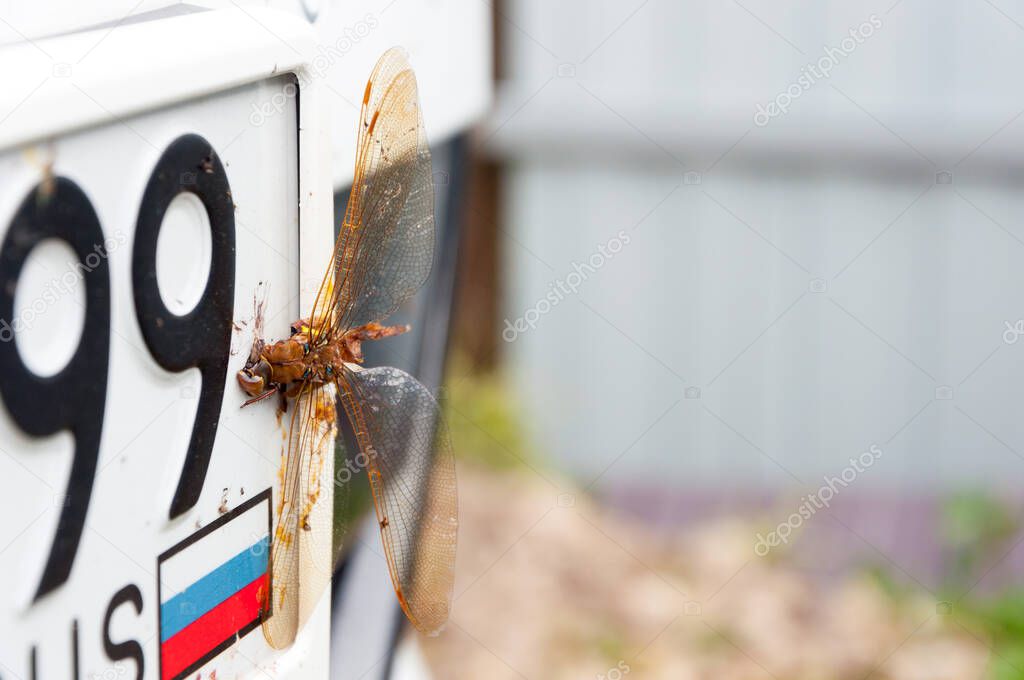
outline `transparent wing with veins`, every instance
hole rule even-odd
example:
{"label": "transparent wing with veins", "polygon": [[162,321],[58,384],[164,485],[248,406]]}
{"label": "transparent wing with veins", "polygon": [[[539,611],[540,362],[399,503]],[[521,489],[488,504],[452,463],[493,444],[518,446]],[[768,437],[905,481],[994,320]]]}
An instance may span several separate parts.
{"label": "transparent wing with veins", "polygon": [[361,450],[367,460],[367,470],[384,550],[396,595],[409,620],[423,633],[436,634],[448,619],[452,595],[458,524],[458,510],[454,461],[448,433],[436,401],[427,389],[406,372],[390,367],[347,370],[337,379],[338,393]]}
{"label": "transparent wing with veins", "polygon": [[294,401],[289,418],[288,434],[280,470],[279,491],[274,507],[275,525],[270,558],[271,587],[264,605],[263,633],[271,647],[282,649],[290,646],[330,581],[334,564],[330,546],[332,531],[332,511],[330,493],[333,446],[336,428],[335,387],[305,383]]}
{"label": "transparent wing with veins", "polygon": [[271,616],[262,623],[265,637],[274,648],[289,647],[327,587],[343,546],[337,542],[332,550],[331,506],[325,485],[333,483],[325,457],[333,452],[332,442],[336,431],[332,413],[335,392],[341,401],[365,461],[387,565],[399,603],[414,626],[424,634],[436,634],[448,619],[452,595],[458,524],[456,481],[451,445],[437,402],[425,387],[408,374],[387,366],[368,370],[357,367],[345,370],[332,387],[306,385],[295,403],[276,511],[278,520],[272,545]]}
{"label": "transparent wing with veins", "polygon": [[353,185],[333,255],[312,310],[314,337],[324,337],[374,321],[382,321],[418,290],[431,271],[434,249],[433,189],[430,156],[419,105],[416,79],[403,50],[394,47],[381,57],[368,81],[361,109]]}

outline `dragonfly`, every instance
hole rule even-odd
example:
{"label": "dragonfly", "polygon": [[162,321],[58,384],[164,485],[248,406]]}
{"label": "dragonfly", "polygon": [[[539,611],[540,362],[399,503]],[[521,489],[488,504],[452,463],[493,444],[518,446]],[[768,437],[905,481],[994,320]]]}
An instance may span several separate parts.
{"label": "dragonfly", "polygon": [[249,398],[244,406],[279,394],[287,425],[270,558],[270,584],[266,596],[263,634],[274,648],[290,647],[328,583],[343,546],[333,537],[339,530],[323,489],[334,481],[325,471],[337,431],[336,415],[340,410],[348,420],[366,470],[385,556],[397,599],[411,623],[421,632],[435,635],[448,619],[452,595],[458,524],[456,481],[452,448],[438,404],[428,389],[407,373],[392,367],[363,368],[363,343],[403,334],[409,326],[386,326],[381,323],[418,290],[431,270],[434,246],[433,182],[415,75],[403,50],[393,47],[378,60],[365,87],[359,119],[354,181],[332,256],[308,317],[292,323],[290,337],[276,342],[264,341],[262,323],[257,323],[252,351],[236,379]]}

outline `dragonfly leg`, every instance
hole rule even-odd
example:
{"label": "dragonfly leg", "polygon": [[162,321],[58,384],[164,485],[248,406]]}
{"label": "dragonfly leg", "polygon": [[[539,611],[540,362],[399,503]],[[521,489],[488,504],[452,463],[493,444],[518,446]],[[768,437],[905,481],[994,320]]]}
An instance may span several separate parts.
{"label": "dragonfly leg", "polygon": [[263,393],[249,399],[243,403],[241,408],[263,400],[278,392],[279,388],[275,386],[269,390]]}

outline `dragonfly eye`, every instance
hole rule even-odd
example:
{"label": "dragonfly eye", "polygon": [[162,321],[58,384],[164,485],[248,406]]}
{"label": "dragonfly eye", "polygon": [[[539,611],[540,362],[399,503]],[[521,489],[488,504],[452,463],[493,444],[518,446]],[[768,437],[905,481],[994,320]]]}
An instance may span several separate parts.
{"label": "dragonfly eye", "polygon": [[265,392],[267,385],[267,381],[261,376],[256,374],[251,370],[246,368],[239,371],[236,376],[239,386],[251,397],[255,397]]}
{"label": "dragonfly eye", "polygon": [[327,376],[331,376],[333,374],[333,370],[331,366],[328,365],[325,369],[325,373]]}

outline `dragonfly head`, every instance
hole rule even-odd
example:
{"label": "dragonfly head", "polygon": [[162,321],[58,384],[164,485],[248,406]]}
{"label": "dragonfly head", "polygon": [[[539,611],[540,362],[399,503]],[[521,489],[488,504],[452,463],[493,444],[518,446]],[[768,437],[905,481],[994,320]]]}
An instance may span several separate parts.
{"label": "dragonfly head", "polygon": [[251,397],[257,397],[267,392],[269,386],[271,373],[271,367],[265,358],[261,357],[257,362],[238,371],[237,376],[237,381],[245,393]]}

